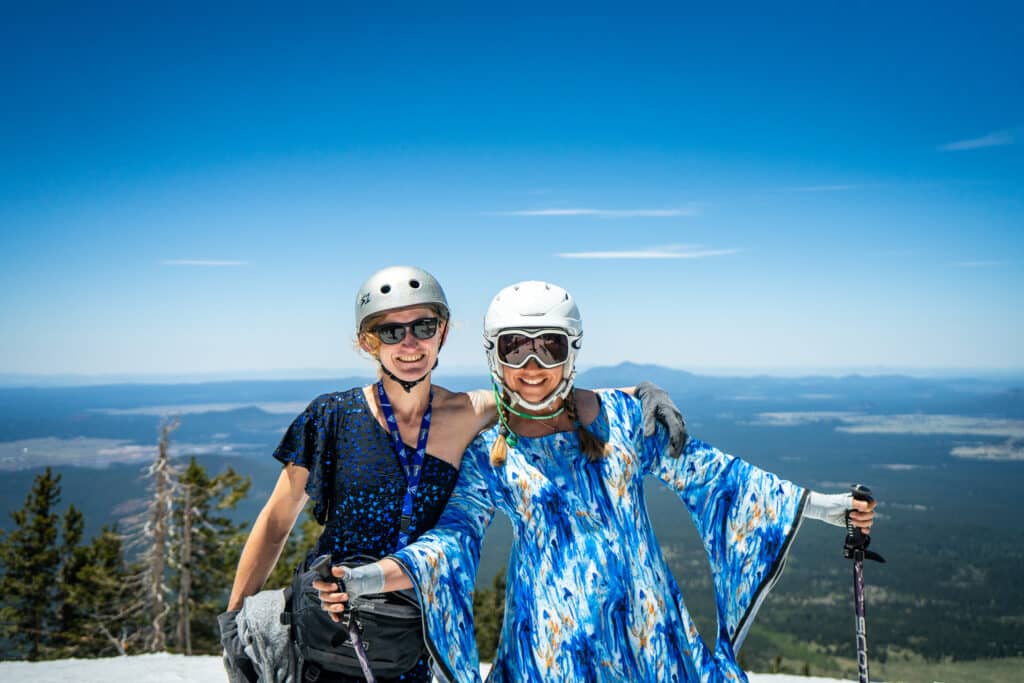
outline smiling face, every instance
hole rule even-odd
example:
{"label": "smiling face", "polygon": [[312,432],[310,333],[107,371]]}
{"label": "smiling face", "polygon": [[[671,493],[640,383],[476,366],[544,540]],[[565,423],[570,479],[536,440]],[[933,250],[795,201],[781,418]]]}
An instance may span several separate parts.
{"label": "smiling face", "polygon": [[388,324],[406,324],[426,318],[437,318],[439,313],[430,307],[419,306],[388,311],[369,325],[370,331],[361,333],[359,337],[360,346],[368,353],[379,360],[385,368],[403,380],[414,380],[424,376],[433,368],[447,330],[446,321],[440,321],[435,335],[428,339],[419,339],[409,328],[405,328],[402,340],[395,344],[385,344],[371,331],[375,327]]}
{"label": "smiling face", "polygon": [[[531,358],[522,368],[512,368],[502,365],[502,379],[506,389],[517,394],[525,401],[536,404],[541,403],[558,388],[564,378],[564,371],[562,366],[551,368],[544,368]],[[560,400],[540,412],[545,413],[557,408],[561,404]]]}

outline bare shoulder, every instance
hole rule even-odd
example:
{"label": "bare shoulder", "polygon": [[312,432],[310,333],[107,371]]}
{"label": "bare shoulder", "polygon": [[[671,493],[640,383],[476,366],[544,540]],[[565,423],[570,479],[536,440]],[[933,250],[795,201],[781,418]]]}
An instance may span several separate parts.
{"label": "bare shoulder", "polygon": [[[432,407],[433,415],[430,433],[430,453],[458,467],[463,453],[469,444],[487,424],[480,414],[479,397],[475,396],[476,392],[452,392],[435,384]],[[493,420],[494,411],[492,402],[491,415]]]}
{"label": "bare shoulder", "polygon": [[456,414],[468,411],[472,409],[472,404],[469,394],[465,392],[454,392],[435,384],[432,388],[433,392],[433,397],[432,408],[435,413],[440,412]]}
{"label": "bare shoulder", "polygon": [[453,392],[435,385],[434,410],[444,414],[447,419],[456,419],[465,421],[472,426],[474,434],[488,426],[493,422],[496,416],[494,399],[492,393],[486,390],[475,390],[468,392]]}

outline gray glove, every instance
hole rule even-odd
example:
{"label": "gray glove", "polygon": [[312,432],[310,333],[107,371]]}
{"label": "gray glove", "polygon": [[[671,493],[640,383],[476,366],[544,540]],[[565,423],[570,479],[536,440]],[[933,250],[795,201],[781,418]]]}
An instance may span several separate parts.
{"label": "gray glove", "polygon": [[348,595],[351,601],[364,595],[381,593],[384,589],[385,579],[383,570],[377,562],[357,567],[345,567],[346,572],[342,579],[344,590]]}
{"label": "gray glove", "polygon": [[635,389],[635,395],[641,402],[644,425],[644,435],[649,437],[654,435],[659,421],[669,433],[669,452],[672,457],[680,457],[687,443],[688,437],[684,418],[666,391],[651,382],[640,382]]}
{"label": "gray glove", "polygon": [[837,526],[846,527],[846,513],[853,508],[853,497],[851,493],[839,494],[826,494],[810,491],[805,506],[804,514],[808,517],[822,521]]}

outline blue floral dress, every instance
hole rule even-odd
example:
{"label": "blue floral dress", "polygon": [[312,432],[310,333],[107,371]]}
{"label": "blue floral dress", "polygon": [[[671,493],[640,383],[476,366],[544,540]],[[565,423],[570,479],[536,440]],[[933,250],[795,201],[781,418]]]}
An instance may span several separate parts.
{"label": "blue floral dress", "polygon": [[[372,415],[361,388],[319,396],[293,421],[273,456],[283,464],[292,463],[310,471],[305,490],[314,502],[314,515],[325,528],[307,559],[330,553],[335,564],[356,555],[383,557],[396,550],[403,501],[406,491],[406,479],[389,434]],[[413,520],[409,538],[414,539],[437,522],[456,483],[459,471],[450,464],[427,453],[424,461],[421,478],[413,504]],[[426,682],[432,678],[425,656],[413,669],[393,681]],[[319,680],[358,682],[364,680],[325,673]]]}
{"label": "blue floral dress", "polygon": [[[470,446],[463,459],[458,484],[438,524],[417,541],[392,555],[412,578],[424,610],[430,648],[440,674],[452,681],[479,680],[479,659],[473,631],[472,594],[483,534],[498,509],[510,518],[515,532],[508,570],[505,619],[489,681],[746,681],[746,676],[736,662],[736,653],[762,600],[778,576],[801,517],[805,490],[697,440],[691,440],[681,458],[667,456],[667,435],[644,438],[640,402],[620,392],[602,392],[600,413],[590,429],[610,443],[610,455],[594,463],[581,453],[575,432],[520,439],[503,466],[493,468],[488,457],[498,429],[483,432]],[[647,475],[655,476],[679,495],[695,522],[711,562],[719,624],[717,644],[711,651],[699,636],[657,542],[646,509],[642,483]]]}

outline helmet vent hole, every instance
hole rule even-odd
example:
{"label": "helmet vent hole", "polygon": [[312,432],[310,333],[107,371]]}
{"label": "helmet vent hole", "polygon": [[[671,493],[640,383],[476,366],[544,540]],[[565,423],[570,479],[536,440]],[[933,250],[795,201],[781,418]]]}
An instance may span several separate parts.
{"label": "helmet vent hole", "polygon": [[414,279],[409,281],[410,288],[417,289],[420,287],[420,282]]}
{"label": "helmet vent hole", "polygon": [[388,294],[391,290],[391,286],[386,284],[382,286],[381,285],[380,292],[383,294]]}

